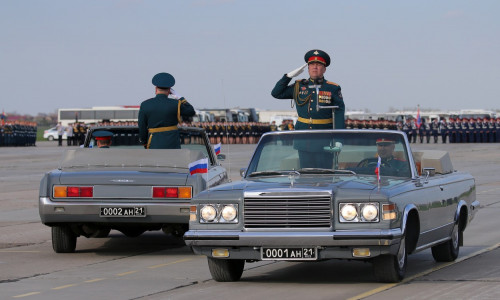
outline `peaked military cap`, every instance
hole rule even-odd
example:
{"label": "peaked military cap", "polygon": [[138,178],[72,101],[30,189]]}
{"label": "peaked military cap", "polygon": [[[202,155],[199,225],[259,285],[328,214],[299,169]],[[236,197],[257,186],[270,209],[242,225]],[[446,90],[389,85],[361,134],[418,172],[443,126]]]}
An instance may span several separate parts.
{"label": "peaked military cap", "polygon": [[317,62],[324,64],[327,68],[330,64],[331,60],[329,55],[325,52],[321,50],[317,49],[314,49],[307,52],[304,57],[306,63]]}
{"label": "peaked military cap", "polygon": [[113,133],[109,131],[102,130],[93,133],[93,138],[94,136],[96,140],[110,140],[112,138],[113,134]]}
{"label": "peaked military cap", "polygon": [[171,74],[167,73],[157,73],[152,79],[152,84],[157,87],[162,88],[170,88],[174,86],[175,84],[175,79]]}
{"label": "peaked military cap", "polygon": [[376,140],[376,144],[395,144],[395,141],[391,139],[387,138],[380,138]]}

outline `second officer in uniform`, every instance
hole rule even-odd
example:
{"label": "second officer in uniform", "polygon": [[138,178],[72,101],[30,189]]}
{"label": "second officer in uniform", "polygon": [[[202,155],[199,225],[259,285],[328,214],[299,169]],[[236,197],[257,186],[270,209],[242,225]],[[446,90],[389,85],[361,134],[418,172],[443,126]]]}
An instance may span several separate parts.
{"label": "second officer in uniform", "polygon": [[174,77],[168,73],[159,73],[153,77],[152,82],[155,87],[156,97],[143,101],[140,107],[138,119],[140,142],[148,149],[180,149],[180,136],[177,125],[182,122],[182,117],[190,117],[194,115],[195,111],[192,105],[188,103],[186,99],[176,94],[172,88],[175,83]]}

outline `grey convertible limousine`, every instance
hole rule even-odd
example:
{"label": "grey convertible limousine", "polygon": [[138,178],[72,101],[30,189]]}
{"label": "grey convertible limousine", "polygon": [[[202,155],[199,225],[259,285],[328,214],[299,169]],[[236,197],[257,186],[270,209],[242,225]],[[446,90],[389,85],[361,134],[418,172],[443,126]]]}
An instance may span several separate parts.
{"label": "grey convertible limousine", "polygon": [[[192,197],[208,187],[215,186],[228,181],[227,170],[220,165],[218,158],[223,159],[223,155],[216,156],[203,129],[184,127],[179,129],[181,137],[181,149],[154,149],[145,150],[138,140],[138,127],[134,126],[92,127],[87,134],[84,147],[73,150],[66,150],[58,168],[47,173],[41,180],[39,196],[39,213],[43,224],[51,227],[53,250],[58,253],[75,252],[77,237],[106,237],[113,228],[130,237],[135,237],[149,230],[161,230],[181,237],[188,228],[190,202]],[[190,175],[188,167],[190,163],[204,158],[208,158],[208,173]],[[103,132],[112,133],[111,147],[107,149],[96,147],[96,140]]]}
{"label": "grey convertible limousine", "polygon": [[313,261],[333,259],[365,260],[373,263],[375,277],[381,282],[398,282],[404,277],[407,264],[407,255],[430,247],[435,261],[452,261],[456,259],[463,241],[463,233],[479,206],[475,196],[475,180],[470,174],[454,170],[448,153],[443,151],[412,152],[405,134],[397,131],[377,130],[318,130],[269,133],[262,137],[246,170],[242,170],[243,180],[222,185],[199,194],[192,200],[189,229],[183,237],[195,253],[206,255],[211,276],[217,281],[238,281],[242,275],[245,263],[264,260]]}

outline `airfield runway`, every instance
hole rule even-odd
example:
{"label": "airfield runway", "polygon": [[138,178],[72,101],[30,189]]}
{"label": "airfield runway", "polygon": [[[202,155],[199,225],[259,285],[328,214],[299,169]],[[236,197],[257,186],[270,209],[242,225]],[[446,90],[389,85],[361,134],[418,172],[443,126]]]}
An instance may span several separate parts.
{"label": "airfield runway", "polygon": [[[37,147],[15,148],[0,148],[0,299],[109,299],[340,299],[500,299],[500,144],[412,144],[413,150],[436,149],[449,151],[455,169],[469,172],[476,178],[477,196],[482,206],[464,234],[464,244],[455,263],[435,263],[429,249],[409,256],[407,278],[400,284],[384,284],[375,282],[370,263],[336,260],[312,263],[272,262],[247,263],[241,281],[233,283],[217,283],[211,279],[205,257],[194,255],[182,240],[157,232],[149,232],[137,238],[126,238],[120,232],[112,231],[109,237],[98,239],[78,238],[76,254],[57,254],[52,251],[50,228],[41,224],[38,213],[38,194],[39,182],[44,173],[56,167],[66,147],[57,147],[57,142],[38,142]],[[256,145],[223,145],[222,150],[229,158],[222,163],[229,171],[232,180],[239,180],[239,169],[246,166]]]}

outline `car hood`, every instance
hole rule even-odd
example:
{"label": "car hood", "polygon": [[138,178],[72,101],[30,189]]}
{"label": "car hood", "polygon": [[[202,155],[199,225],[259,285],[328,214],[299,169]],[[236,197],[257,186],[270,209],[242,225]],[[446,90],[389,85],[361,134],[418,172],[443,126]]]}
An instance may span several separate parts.
{"label": "car hood", "polygon": [[[302,175],[298,178],[294,178],[292,185],[292,180],[286,176],[281,176],[263,177],[247,179],[219,186],[211,190],[213,191],[242,190],[250,192],[264,190],[271,192],[272,190],[295,189],[318,189],[333,190],[337,189],[350,190],[365,190],[370,191],[379,188],[376,176],[320,176]],[[384,178],[380,183],[380,189],[388,189],[409,180],[404,178]]]}

